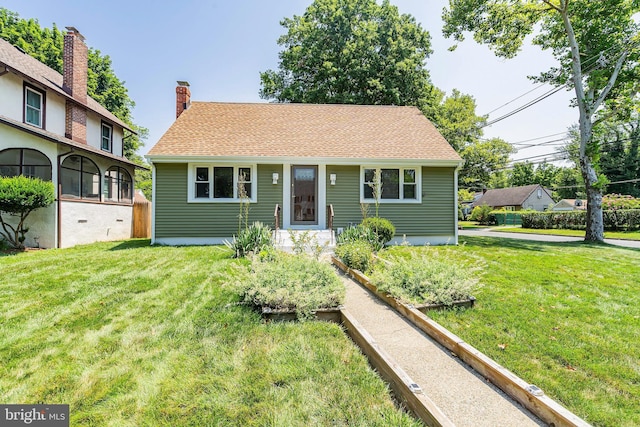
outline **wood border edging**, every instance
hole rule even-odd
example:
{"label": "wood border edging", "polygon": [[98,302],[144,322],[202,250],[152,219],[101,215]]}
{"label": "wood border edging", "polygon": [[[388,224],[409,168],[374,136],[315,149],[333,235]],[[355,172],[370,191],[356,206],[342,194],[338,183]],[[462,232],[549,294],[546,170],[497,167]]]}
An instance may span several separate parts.
{"label": "wood border edging", "polygon": [[516,401],[521,404],[545,422],[556,427],[590,427],[589,423],[579,417],[557,402],[544,394],[540,396],[535,395],[528,390],[529,384],[458,337],[420,311],[397,300],[390,295],[379,292],[376,286],[371,283],[368,277],[361,272],[348,267],[340,260],[332,255],[331,262],[372,292],[379,298],[384,301],[416,326],[454,354]]}
{"label": "wood border edging", "polygon": [[453,423],[436,405],[428,396],[424,394],[405,372],[391,357],[384,349],[379,346],[373,338],[352,316],[347,310],[341,309],[342,323],[347,333],[369,359],[370,363],[390,386],[399,400],[420,419],[429,426],[438,427],[454,427]]}

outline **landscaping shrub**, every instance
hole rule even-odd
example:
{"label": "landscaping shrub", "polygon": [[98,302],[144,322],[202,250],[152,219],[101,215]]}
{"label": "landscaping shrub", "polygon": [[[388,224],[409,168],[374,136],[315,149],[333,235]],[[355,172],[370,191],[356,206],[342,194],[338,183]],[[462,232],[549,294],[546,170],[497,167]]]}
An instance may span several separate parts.
{"label": "landscaping shrub", "polygon": [[366,218],[362,221],[362,225],[367,228],[372,229],[377,236],[379,242],[383,245],[390,241],[395,235],[395,227],[391,221],[385,218],[375,217]]}
{"label": "landscaping shrub", "polygon": [[603,210],[640,209],[640,199],[633,197],[629,195],[613,194],[608,194],[603,197],[602,206]]}
{"label": "landscaping shrub", "polygon": [[[0,237],[13,247],[19,249],[24,249],[25,236],[29,229],[26,224],[26,220],[30,213],[38,209],[51,205],[55,200],[55,187],[51,181],[44,181],[38,178],[22,176],[0,177]],[[12,225],[8,217],[14,217],[15,221]]]}
{"label": "landscaping shrub", "polygon": [[336,240],[337,246],[347,243],[359,241],[363,241],[368,242],[372,249],[376,252],[382,249],[384,245],[380,243],[377,234],[370,228],[366,227],[361,224],[355,226],[347,227],[343,232],[338,235]]}
{"label": "landscaping shrub", "polygon": [[266,249],[274,246],[272,234],[270,227],[260,222],[255,222],[243,230],[241,230],[238,236],[234,236],[232,242],[225,241],[226,246],[233,250],[234,254],[234,257],[239,258],[244,257],[251,253],[256,254]]}
{"label": "landscaping shrub", "polygon": [[359,270],[365,272],[369,270],[373,260],[373,251],[371,246],[368,242],[361,240],[357,240],[346,243],[344,243],[336,247],[335,253],[342,261],[346,265],[350,268]]}
{"label": "landscaping shrub", "polygon": [[241,276],[239,284],[242,297],[245,301],[258,306],[267,306],[274,309],[283,309],[296,310],[299,319],[309,318],[316,309],[337,307],[343,303],[345,296],[345,287],[330,265],[318,261],[306,255],[293,255],[280,252],[266,260],[255,257],[252,262],[250,272]]}
{"label": "landscaping shrub", "polygon": [[431,252],[427,254],[412,254],[408,259],[400,258],[396,259],[390,264],[377,263],[376,268],[371,276],[372,283],[381,291],[386,292],[401,300],[414,304],[438,304],[451,305],[453,302],[468,299],[479,286],[479,268],[464,264],[460,262],[454,262],[446,256],[446,252]]}
{"label": "landscaping shrub", "polygon": [[[586,211],[571,211],[567,212],[542,212],[522,214],[522,227],[534,229],[561,229],[584,230],[586,227]],[[624,230],[628,231],[640,228],[640,209],[626,209],[622,210],[614,209],[603,211],[604,230]]]}
{"label": "landscaping shrub", "polygon": [[484,205],[474,207],[471,214],[470,220],[475,221],[483,225],[490,225],[494,223],[495,219],[491,213],[492,212],[492,208],[486,204],[482,204]]}

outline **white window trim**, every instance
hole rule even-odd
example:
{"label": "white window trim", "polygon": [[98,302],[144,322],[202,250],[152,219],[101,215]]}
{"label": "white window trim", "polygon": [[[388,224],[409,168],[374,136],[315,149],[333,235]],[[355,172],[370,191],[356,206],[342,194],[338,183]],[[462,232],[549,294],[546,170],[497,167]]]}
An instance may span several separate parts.
{"label": "white window trim", "polygon": [[[100,130],[100,147],[102,151],[113,153],[113,126],[107,123],[103,122],[102,122]],[[104,136],[103,131],[105,127],[109,128],[110,132],[109,137],[109,146],[106,150],[103,146]]]}
{"label": "white window trim", "polygon": [[[251,169],[251,192],[252,196],[248,199],[249,203],[257,203],[257,164],[233,164],[211,163],[188,163],[188,187],[187,192],[188,196],[187,203],[238,203],[242,201],[237,197],[238,185],[238,172],[240,168],[247,168]],[[234,198],[213,198],[214,191],[213,186],[214,180],[213,167],[233,167],[234,171],[234,182],[233,186]],[[209,168],[209,172],[210,198],[196,198],[196,168]]]}
{"label": "white window trim", "polygon": [[[360,203],[367,203],[371,204],[376,202],[374,198],[364,198],[365,173],[365,169],[398,169],[400,177],[400,199],[380,199],[379,204],[422,204],[422,166],[361,166],[360,177]],[[416,199],[403,199],[404,171],[407,169],[416,170]],[[384,195],[384,185],[382,189]]]}
{"label": "white window trim", "polygon": [[[43,128],[44,116],[43,117],[44,103],[44,96],[43,92],[41,92],[30,87],[25,85],[24,102],[24,117],[25,123],[39,128]],[[40,104],[38,109],[39,115],[39,124],[35,124],[28,121],[27,116],[28,118],[28,108],[35,108],[32,106],[28,105],[27,100],[27,92],[31,92],[38,95],[40,98]]]}

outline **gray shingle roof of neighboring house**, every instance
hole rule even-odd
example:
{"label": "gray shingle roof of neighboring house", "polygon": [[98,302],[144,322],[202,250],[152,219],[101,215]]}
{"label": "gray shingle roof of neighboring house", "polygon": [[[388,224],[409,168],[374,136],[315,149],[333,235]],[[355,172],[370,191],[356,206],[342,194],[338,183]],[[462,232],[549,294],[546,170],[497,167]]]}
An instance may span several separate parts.
{"label": "gray shingle roof of neighboring house", "polygon": [[153,159],[176,156],[257,157],[291,157],[304,158],[408,160],[455,164],[461,162],[461,158],[428,119],[416,107],[396,106],[382,106],[295,104],[193,102],[181,115],[150,151],[148,156]]}
{"label": "gray shingle roof of neighboring house", "polygon": [[493,207],[514,206],[522,206],[524,202],[528,199],[531,194],[539,188],[551,197],[548,191],[539,184],[534,184],[526,186],[487,190],[487,191],[481,198],[474,202],[474,206],[479,206],[485,204]]}
{"label": "gray shingle roof of neighboring house", "polygon": [[72,100],[78,104],[82,105],[106,119],[134,133],[130,126],[119,119],[91,97],[87,97],[86,104],[65,92],[63,88],[63,76],[59,73],[41,62],[20,50],[7,41],[0,38],[0,73],[6,67],[23,76],[27,79],[44,87],[51,90],[59,95]]}

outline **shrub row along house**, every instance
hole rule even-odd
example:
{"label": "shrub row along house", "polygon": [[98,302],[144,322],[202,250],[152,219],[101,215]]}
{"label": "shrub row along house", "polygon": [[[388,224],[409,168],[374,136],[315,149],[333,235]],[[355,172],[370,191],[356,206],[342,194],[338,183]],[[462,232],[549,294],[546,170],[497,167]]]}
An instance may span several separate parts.
{"label": "shrub row along house", "polygon": [[238,229],[239,204],[243,200],[250,202],[249,221],[261,221],[274,227],[277,219],[281,228],[299,230],[324,230],[332,223],[337,231],[362,220],[361,204],[376,204],[371,184],[378,170],[381,177],[382,191],[379,201],[379,215],[389,219],[396,225],[398,240],[404,235],[413,244],[430,244],[457,243],[457,171],[463,161],[424,115],[416,107],[340,105],[192,102],[188,82],[179,82],[176,91],[176,121],[149,152],[146,158],[153,164],[153,191],[154,217],[152,227],[152,242],[162,244],[216,244],[231,238]]}
{"label": "shrub row along house", "polygon": [[131,237],[131,231],[135,164],[123,156],[123,139],[134,131],[87,94],[88,50],[83,37],[74,27],[68,27],[68,32],[64,37],[64,74],[60,74],[4,40],[0,39],[0,176],[24,175],[52,181],[57,190],[56,201],[52,206],[35,211],[30,217],[26,245],[49,248],[70,246],[102,240],[117,240]]}

